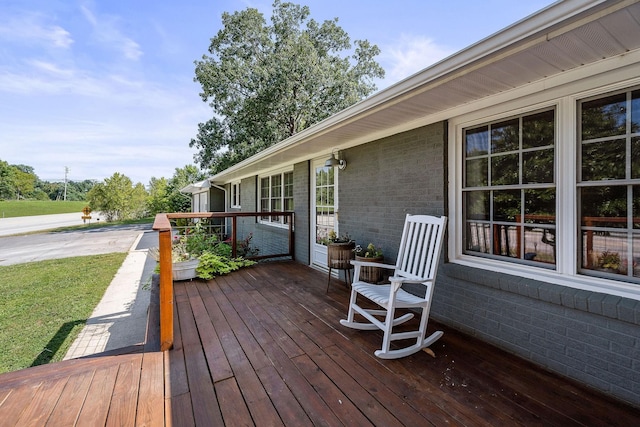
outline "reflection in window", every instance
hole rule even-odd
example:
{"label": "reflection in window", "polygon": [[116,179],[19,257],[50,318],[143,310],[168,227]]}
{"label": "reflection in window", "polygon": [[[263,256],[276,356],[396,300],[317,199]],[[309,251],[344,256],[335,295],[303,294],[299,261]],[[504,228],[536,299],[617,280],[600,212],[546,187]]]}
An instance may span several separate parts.
{"label": "reflection in window", "polygon": [[465,221],[464,240],[464,250],[465,254],[498,257],[508,260],[543,266],[555,265],[556,196],[555,183],[555,110],[551,109],[463,130],[465,153],[464,163],[463,208]]}
{"label": "reflection in window", "polygon": [[622,279],[640,277],[640,271],[637,266],[640,261],[640,137],[640,93],[636,90],[605,96],[580,103],[580,166],[580,180],[578,186],[580,229],[580,273]]}

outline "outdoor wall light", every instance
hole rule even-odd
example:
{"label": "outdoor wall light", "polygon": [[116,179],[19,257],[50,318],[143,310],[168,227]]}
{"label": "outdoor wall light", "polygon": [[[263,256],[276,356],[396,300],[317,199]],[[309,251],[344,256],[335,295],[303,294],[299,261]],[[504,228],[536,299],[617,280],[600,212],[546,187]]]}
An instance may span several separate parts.
{"label": "outdoor wall light", "polygon": [[342,159],[337,159],[335,156],[334,152],[332,152],[331,157],[326,161],[324,166],[327,167],[335,167],[337,166],[340,170],[344,170],[346,167],[346,160]]}

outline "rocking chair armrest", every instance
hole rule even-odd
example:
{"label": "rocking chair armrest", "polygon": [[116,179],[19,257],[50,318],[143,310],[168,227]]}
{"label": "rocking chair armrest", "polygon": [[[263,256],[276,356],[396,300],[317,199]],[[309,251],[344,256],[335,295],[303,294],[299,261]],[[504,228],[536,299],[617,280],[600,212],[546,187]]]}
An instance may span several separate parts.
{"label": "rocking chair armrest", "polygon": [[376,262],[359,261],[355,260],[351,260],[351,264],[355,266],[376,267],[393,270],[397,267],[394,265],[384,264]]}
{"label": "rocking chair armrest", "polygon": [[426,282],[430,282],[432,280],[418,279],[413,279],[405,277],[397,276],[390,276],[388,280],[393,283],[394,282],[399,282],[403,284],[422,284]]}

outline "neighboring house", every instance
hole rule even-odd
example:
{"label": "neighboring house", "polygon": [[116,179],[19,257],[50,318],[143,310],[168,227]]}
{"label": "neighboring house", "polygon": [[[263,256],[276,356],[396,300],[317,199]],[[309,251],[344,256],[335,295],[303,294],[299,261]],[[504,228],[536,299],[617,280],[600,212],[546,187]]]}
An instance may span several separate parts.
{"label": "neighboring house", "polygon": [[[212,187],[226,190],[206,197],[224,197],[216,210],[295,210],[295,260],[321,269],[326,263],[326,247],[319,243],[330,229],[349,233],[360,244],[371,242],[384,246],[386,260],[394,263],[405,213],[448,215],[448,236],[431,311],[434,319],[494,344],[544,367],[640,407],[640,3],[633,1],[588,1],[566,0],[554,4],[529,17],[208,179]],[[332,152],[347,163],[345,170],[323,166]],[[278,222],[258,221],[256,228],[281,228]]]}

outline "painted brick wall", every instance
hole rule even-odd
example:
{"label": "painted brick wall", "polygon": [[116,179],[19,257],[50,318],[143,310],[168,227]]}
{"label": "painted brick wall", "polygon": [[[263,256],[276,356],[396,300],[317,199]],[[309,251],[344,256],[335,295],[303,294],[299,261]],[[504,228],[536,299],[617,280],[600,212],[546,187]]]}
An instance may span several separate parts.
{"label": "painted brick wall", "polygon": [[294,193],[295,227],[294,248],[295,260],[304,264],[310,264],[310,200],[310,164],[308,161],[294,165],[293,175],[294,183]]}
{"label": "painted brick wall", "polygon": [[445,130],[445,123],[438,123],[347,150],[342,154],[347,161],[347,168],[339,173],[339,225],[341,233],[348,233],[359,244],[366,245],[370,242],[383,246],[386,261],[395,262],[397,251],[406,214],[420,214],[443,215],[445,205],[444,192],[445,163],[443,145]]}

